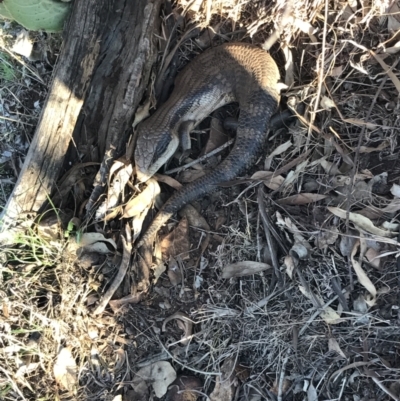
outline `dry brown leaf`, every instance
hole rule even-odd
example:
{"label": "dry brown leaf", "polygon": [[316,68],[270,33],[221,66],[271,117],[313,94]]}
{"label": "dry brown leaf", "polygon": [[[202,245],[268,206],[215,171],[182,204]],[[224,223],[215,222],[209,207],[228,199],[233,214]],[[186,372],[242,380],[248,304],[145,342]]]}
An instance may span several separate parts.
{"label": "dry brown leaf", "polygon": [[262,271],[272,268],[271,266],[265,263],[250,261],[243,261],[241,262],[235,263],[224,266],[222,270],[222,278],[228,279],[234,277],[240,277],[244,276],[258,273]]}
{"label": "dry brown leaf", "polygon": [[334,77],[338,77],[342,75],[343,71],[343,67],[344,66],[341,65],[337,66],[333,68],[332,69],[329,74],[330,76]]}
{"label": "dry brown leaf", "polygon": [[284,259],[284,264],[286,267],[286,272],[290,278],[291,279],[293,279],[293,273],[296,266],[294,258],[291,256],[286,256]]}
{"label": "dry brown leaf", "polygon": [[210,227],[205,219],[196,209],[196,208],[189,204],[190,205],[186,205],[180,212],[179,215],[186,218],[187,219],[190,226],[199,228],[208,231],[210,230]]}
{"label": "dry brown leaf", "polygon": [[394,197],[400,198],[400,185],[396,184],[393,184],[390,190],[390,191]]}
{"label": "dry brown leaf", "polygon": [[377,128],[379,128],[379,125],[374,123],[366,122],[365,121],[361,119],[352,118],[348,118],[342,121],[344,121],[344,122],[358,126],[365,126],[367,129],[374,130]]}
{"label": "dry brown leaf", "polygon": [[270,155],[268,155],[265,161],[264,168],[267,170],[269,170],[273,159],[274,157],[283,153],[289,149],[292,145],[292,143],[290,140],[286,142],[277,147]]}
{"label": "dry brown leaf", "polygon": [[179,181],[183,183],[188,183],[193,181],[205,175],[207,171],[202,169],[200,170],[189,169],[184,171],[179,175]]}
{"label": "dry brown leaf", "polygon": [[189,257],[190,244],[189,239],[189,229],[188,220],[184,217],[173,231],[163,238],[160,245],[164,260],[167,260],[171,257],[175,258],[179,255],[182,260],[187,260]]}
{"label": "dry brown leaf", "polygon": [[202,387],[202,382],[200,378],[193,376],[187,376],[181,375],[173,382],[169,388],[166,399],[169,401],[196,401],[201,394]]}
{"label": "dry brown leaf", "polygon": [[328,344],[328,348],[330,351],[334,351],[338,353],[339,355],[345,359],[346,359],[346,355],[344,353],[341,349],[336,339],[334,338],[329,338]]}
{"label": "dry brown leaf", "polygon": [[351,259],[352,265],[359,281],[362,286],[367,289],[367,291],[371,294],[372,298],[373,298],[371,302],[368,302],[369,306],[373,306],[374,302],[375,304],[376,294],[377,294],[376,289],[374,285],[365,272],[362,268],[360,262],[355,259],[355,256],[360,246],[360,241],[358,241],[354,244],[353,249],[351,255]]}
{"label": "dry brown leaf", "polygon": [[[159,361],[143,368],[138,371],[134,376],[132,384],[133,388],[137,391],[137,387],[143,387],[143,394],[147,388],[147,383],[152,386],[155,393],[156,397],[160,398],[164,396],[168,389],[168,387],[176,378],[176,373],[170,363],[166,361]],[[146,398],[142,399],[145,400]]]}
{"label": "dry brown leaf", "polygon": [[143,212],[148,206],[154,203],[156,196],[160,194],[161,190],[159,184],[155,179],[151,178],[146,182],[147,186],[143,191],[129,201],[124,208],[123,218],[128,218],[136,216]]}
{"label": "dry brown leaf", "polygon": [[323,231],[319,231],[318,235],[315,242],[316,242],[316,246],[320,249],[325,249],[330,245],[334,244],[336,241],[338,237],[339,233],[338,229],[336,226],[332,226]]}
{"label": "dry brown leaf", "polygon": [[[338,324],[344,321],[341,319],[340,315],[329,306],[327,306],[321,310],[320,314],[319,314],[322,319],[328,324]],[[304,295],[313,302],[314,297],[321,304],[319,305],[324,305],[324,302],[322,298],[315,294],[311,294],[306,288],[300,285],[299,289],[302,293]]]}
{"label": "dry brown leaf", "polygon": [[[359,214],[350,212],[349,215],[349,220],[353,222],[356,226],[363,230],[372,234],[378,235],[384,237],[392,237],[398,234],[397,233],[385,230],[378,228],[373,224],[371,220],[366,217]],[[343,219],[346,219],[346,211],[337,207],[332,207],[328,206],[327,209],[333,214]]]}
{"label": "dry brown leaf", "polygon": [[284,41],[281,44],[281,48],[285,57],[285,84],[290,87],[291,86],[295,83],[295,80],[294,65],[292,52],[288,44]]}
{"label": "dry brown leaf", "polygon": [[178,190],[182,188],[182,184],[173,178],[169,176],[157,173],[154,176],[155,179],[159,182],[160,182],[164,183],[177,190]]}
{"label": "dry brown leaf", "polygon": [[77,382],[77,375],[78,371],[76,363],[71,353],[70,349],[66,347],[61,349],[57,357],[53,370],[54,376],[57,383],[59,385],[65,390],[72,392],[76,388]]}
{"label": "dry brown leaf", "polygon": [[250,178],[253,180],[262,180],[264,184],[265,185],[270,189],[274,190],[278,190],[281,186],[285,180],[281,175],[276,176],[274,172],[266,171],[259,171],[255,173],[254,173],[252,177]]}
{"label": "dry brown leaf", "polygon": [[379,252],[376,250],[372,248],[370,248],[366,251],[365,256],[371,265],[377,269],[380,269],[380,266],[381,258],[379,258]]}
{"label": "dry brown leaf", "polygon": [[332,99],[326,96],[322,96],[320,103],[320,105],[323,109],[328,110],[332,109],[330,108],[335,108],[336,106]]}
{"label": "dry brown leaf", "polygon": [[388,21],[388,30],[391,32],[395,32],[399,30],[400,28],[400,16],[399,18],[400,13],[400,9],[397,3],[397,1],[393,1],[391,6],[387,12],[388,18],[387,23]]}
{"label": "dry brown leaf", "polygon": [[207,141],[206,145],[203,151],[203,154],[207,154],[226,143],[230,138],[226,133],[224,129],[223,125],[219,118],[214,117],[216,113],[213,113],[213,117],[211,120],[209,137]]}
{"label": "dry brown leaf", "polygon": [[234,357],[230,357],[225,360],[221,368],[221,377],[217,376],[216,381],[215,387],[213,391],[210,396],[210,401],[232,401],[236,391],[235,387],[238,385],[238,381],[234,374],[235,370],[236,362],[236,355],[232,356]]}
{"label": "dry brown leaf", "polygon": [[359,152],[362,153],[369,153],[383,150],[384,149],[389,146],[389,142],[387,141],[383,141],[379,146],[375,147],[371,147],[361,146]]}
{"label": "dry brown leaf", "polygon": [[323,195],[311,193],[301,193],[303,194],[298,194],[281,199],[279,199],[276,201],[278,204],[285,205],[302,205],[318,201],[326,198],[327,196],[328,195]]}
{"label": "dry brown leaf", "polygon": [[170,257],[168,264],[168,276],[172,285],[176,286],[182,283],[182,277],[181,270],[177,262],[174,258]]}

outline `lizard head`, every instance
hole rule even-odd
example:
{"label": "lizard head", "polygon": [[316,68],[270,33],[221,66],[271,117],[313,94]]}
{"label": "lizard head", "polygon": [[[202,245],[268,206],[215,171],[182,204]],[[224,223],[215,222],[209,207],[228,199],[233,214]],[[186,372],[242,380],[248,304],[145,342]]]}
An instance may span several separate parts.
{"label": "lizard head", "polygon": [[148,129],[139,129],[134,158],[135,159],[137,178],[139,182],[145,182],[150,178],[173,156],[179,145],[179,139],[177,135],[173,135],[170,130],[155,131]]}

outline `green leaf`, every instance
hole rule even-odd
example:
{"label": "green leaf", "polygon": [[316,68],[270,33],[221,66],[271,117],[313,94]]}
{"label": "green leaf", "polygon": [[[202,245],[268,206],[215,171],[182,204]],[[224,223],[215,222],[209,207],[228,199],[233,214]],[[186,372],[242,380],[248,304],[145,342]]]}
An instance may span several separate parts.
{"label": "green leaf", "polygon": [[0,18],[13,20],[14,19],[11,14],[3,3],[0,3]]}
{"label": "green leaf", "polygon": [[51,0],[4,0],[2,4],[4,5],[11,15],[14,20],[29,30],[44,30],[50,32],[56,32],[62,30],[65,20],[70,10],[70,3],[58,2]]}

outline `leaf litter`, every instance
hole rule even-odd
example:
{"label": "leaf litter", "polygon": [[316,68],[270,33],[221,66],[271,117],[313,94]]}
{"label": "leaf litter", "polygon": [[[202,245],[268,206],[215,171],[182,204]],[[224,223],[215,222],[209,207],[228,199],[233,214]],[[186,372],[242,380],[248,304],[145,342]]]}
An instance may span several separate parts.
{"label": "leaf litter", "polygon": [[[267,152],[249,174],[197,202],[166,226],[155,250],[155,259],[170,264],[167,272],[160,268],[150,295],[141,303],[134,286],[136,271],[128,269],[127,255],[121,235],[125,235],[125,220],[131,221],[132,241],[137,238],[153,205],[159,208],[164,191],[173,191],[216,165],[227,152],[200,159],[225,141],[226,133],[216,119],[209,129],[205,124],[196,128],[194,153],[182,161],[191,165],[178,175],[157,174],[148,186],[134,184],[132,164],[117,161],[109,185],[108,200],[97,211],[106,221],[89,225],[83,222],[53,271],[44,269],[37,256],[55,254],[49,242],[30,240],[33,254],[9,252],[8,262],[0,267],[4,273],[0,322],[7,359],[1,356],[0,391],[4,390],[5,400],[37,399],[51,393],[54,377],[61,391],[76,391],[76,400],[127,399],[152,399],[153,395],[177,401],[186,385],[199,400],[268,399],[354,399],[400,399],[395,383],[399,382],[398,343],[399,318],[398,297],[398,187],[398,84],[396,59],[396,6],[386,9],[378,3],[337,2],[331,10],[322,1],[309,3],[301,2],[292,9],[293,19],[279,34],[283,55],[276,46],[270,51],[284,69],[282,76],[288,86],[282,94],[285,103],[305,106],[305,110],[269,139]],[[182,0],[163,18],[163,50],[177,49],[179,69],[201,47],[217,44],[222,38],[263,43],[282,18],[283,4],[229,0],[189,2]],[[255,187],[263,187],[268,221],[261,220]],[[174,35],[166,22],[179,25],[180,47],[164,44]],[[191,39],[189,22],[202,23],[207,29]],[[63,187],[63,198],[73,189],[78,177],[76,170]],[[36,335],[42,346],[27,357],[25,350]],[[251,372],[242,380],[235,369],[241,363]],[[179,277],[171,280],[172,269],[179,271]],[[225,112],[233,116],[238,112],[232,107]],[[89,233],[80,234],[81,227],[89,227]],[[26,300],[26,288],[35,303]],[[88,165],[81,169],[90,177]],[[268,239],[265,223],[272,237]]]}

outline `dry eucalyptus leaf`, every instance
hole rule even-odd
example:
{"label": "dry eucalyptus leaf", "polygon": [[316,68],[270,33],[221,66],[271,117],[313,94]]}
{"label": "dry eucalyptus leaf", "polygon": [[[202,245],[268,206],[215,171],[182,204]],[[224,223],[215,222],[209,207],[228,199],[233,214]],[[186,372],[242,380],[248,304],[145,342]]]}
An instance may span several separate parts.
{"label": "dry eucalyptus leaf", "polygon": [[317,194],[311,193],[301,193],[303,194],[298,194],[281,199],[279,199],[276,201],[278,204],[285,205],[302,205],[310,203],[319,201],[326,198],[328,196],[324,195]]}
{"label": "dry eucalyptus leaf", "polygon": [[283,153],[289,149],[292,145],[292,143],[290,140],[286,142],[277,147],[271,154],[267,156],[264,166],[266,170],[269,170],[271,166],[272,161],[274,157]]}
{"label": "dry eucalyptus leaf", "polygon": [[278,190],[281,186],[285,180],[283,176],[280,175],[276,176],[274,172],[266,171],[259,171],[255,173],[254,173],[251,179],[256,180],[262,180],[264,184],[265,185],[270,189],[274,190]]}
{"label": "dry eucalyptus leaf", "polygon": [[357,234],[351,230],[350,234],[355,235],[347,237],[349,236],[342,235],[340,242],[339,249],[340,247],[340,252],[343,256],[350,257],[351,253],[352,249],[353,251],[354,244],[359,240],[355,237]]}
{"label": "dry eucalyptus leaf", "polygon": [[391,32],[395,32],[399,30],[400,28],[400,16],[399,18],[400,13],[400,9],[397,3],[397,1],[394,1],[389,9],[387,13],[388,17],[388,30]]}
{"label": "dry eucalyptus leaf", "polygon": [[380,259],[379,256],[379,252],[376,250],[372,248],[370,248],[366,251],[365,256],[371,265],[375,268],[379,270],[380,268],[381,257]]}
{"label": "dry eucalyptus leaf", "polygon": [[293,279],[293,273],[295,269],[296,265],[294,258],[291,256],[286,256],[284,259],[284,263],[286,267],[286,272],[290,278],[291,279]]}
{"label": "dry eucalyptus leaf", "polygon": [[328,247],[328,245],[331,245],[335,243],[338,237],[339,233],[338,229],[336,226],[332,226],[330,227],[329,227],[323,231],[319,231],[315,243],[316,241],[316,246],[320,249],[324,249]]}
{"label": "dry eucalyptus leaf", "polygon": [[328,345],[328,347],[330,351],[334,351],[338,353],[339,355],[345,359],[346,359],[346,356],[341,349],[336,339],[334,338],[329,338]]}
{"label": "dry eucalyptus leaf", "polygon": [[176,180],[173,178],[169,176],[157,173],[154,176],[155,179],[159,182],[160,182],[164,183],[177,190],[179,190],[182,188],[182,184],[181,184]]}
{"label": "dry eucalyptus leaf", "polygon": [[221,146],[229,140],[229,136],[225,132],[223,125],[219,118],[216,118],[215,115],[217,113],[213,113],[213,117],[211,120],[209,137],[207,141],[206,145],[204,149],[204,154],[207,154]]}
{"label": "dry eucalyptus leaf", "polygon": [[61,349],[57,357],[53,370],[54,376],[57,383],[59,385],[65,390],[72,392],[75,388],[77,384],[77,375],[78,371],[76,363],[71,353],[70,349],[66,347]]}
{"label": "dry eucalyptus leaf", "polygon": [[222,278],[227,279],[234,277],[240,277],[255,274],[272,268],[271,266],[265,263],[249,261],[243,261],[241,262],[235,263],[224,266],[222,270]]}
{"label": "dry eucalyptus leaf", "polygon": [[168,263],[168,276],[172,285],[176,286],[182,283],[182,278],[181,271],[177,262],[174,258],[170,257],[170,259]]}
{"label": "dry eucalyptus leaf", "polygon": [[[378,235],[384,237],[394,237],[397,233],[392,232],[388,231],[375,227],[371,220],[366,217],[359,214],[350,212],[349,215],[349,220],[356,224],[359,228],[372,234]],[[333,214],[343,219],[346,219],[346,211],[337,207],[332,207],[328,206],[327,209]]]}
{"label": "dry eucalyptus leaf", "polygon": [[389,142],[387,141],[383,141],[379,146],[375,148],[376,147],[371,147],[361,146],[360,149],[360,153],[369,153],[383,150],[384,149],[389,146]]}
{"label": "dry eucalyptus leaf", "polygon": [[[319,315],[327,324],[338,324],[344,321],[341,319],[340,315],[329,306],[322,309]],[[324,305],[324,302],[322,298],[315,294],[310,293],[305,287],[299,285],[299,289],[302,293],[304,295],[314,303],[313,299],[315,298],[321,304],[319,305]]]}
{"label": "dry eucalyptus leaf", "polygon": [[367,304],[372,307],[374,303],[375,305],[376,295],[377,293],[374,285],[365,272],[362,268],[360,262],[355,259],[355,256],[357,252],[360,245],[360,241],[357,241],[354,245],[351,255],[351,260],[353,268],[361,285],[365,288],[366,288],[373,298],[371,302]]}
{"label": "dry eucalyptus leaf", "polygon": [[203,386],[200,378],[193,376],[189,376],[181,375],[173,382],[169,388],[165,401],[196,401],[200,395]]}
{"label": "dry eucalyptus leaf", "polygon": [[173,231],[163,238],[160,245],[164,260],[167,260],[171,257],[175,257],[179,256],[183,260],[189,259],[190,242],[189,241],[189,229],[188,220],[184,217]]}
{"label": "dry eucalyptus leaf", "polygon": [[215,387],[213,391],[210,396],[210,401],[232,401],[235,394],[238,381],[234,374],[235,370],[236,360],[236,355],[225,360],[221,368],[221,376],[217,376],[216,381]]}
{"label": "dry eucalyptus leaf", "polygon": [[295,80],[294,65],[292,52],[288,44],[284,41],[281,44],[281,50],[283,51],[285,58],[285,84],[290,87],[291,86],[295,83]]}
{"label": "dry eucalyptus leaf", "polygon": [[320,103],[320,105],[323,109],[328,110],[335,107],[335,103],[331,99],[326,96],[322,96]]}
{"label": "dry eucalyptus leaf", "polygon": [[179,213],[182,217],[185,216],[190,226],[199,228],[207,231],[211,229],[204,217],[198,212],[196,208],[189,204],[188,204]]}
{"label": "dry eucalyptus leaf", "polygon": [[394,197],[400,198],[400,185],[396,184],[393,184],[390,190],[390,191]]}
{"label": "dry eucalyptus leaf", "polygon": [[151,385],[155,393],[156,397],[160,398],[164,396],[167,391],[168,387],[176,378],[176,373],[170,363],[166,361],[159,361],[143,368],[138,371],[134,376],[132,385],[136,392],[138,386],[144,388],[143,383]]}
{"label": "dry eucalyptus leaf", "polygon": [[307,401],[318,401],[318,396],[316,388],[314,387],[312,383],[311,382],[307,390]]}
{"label": "dry eucalyptus leaf", "polygon": [[161,190],[159,184],[155,179],[151,178],[146,182],[147,186],[143,191],[129,201],[124,208],[123,218],[128,218],[136,216],[143,212],[147,207],[155,202],[156,196],[160,194]]}

